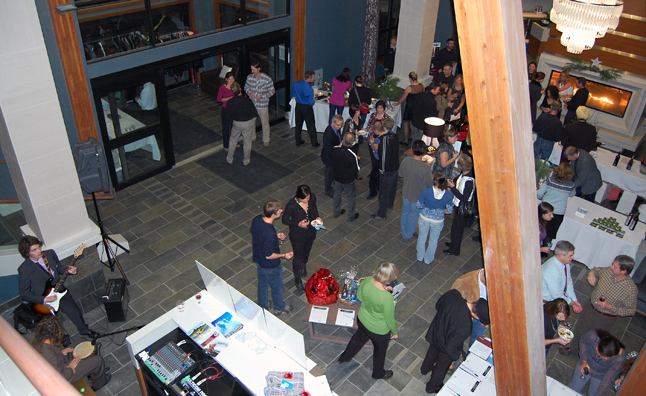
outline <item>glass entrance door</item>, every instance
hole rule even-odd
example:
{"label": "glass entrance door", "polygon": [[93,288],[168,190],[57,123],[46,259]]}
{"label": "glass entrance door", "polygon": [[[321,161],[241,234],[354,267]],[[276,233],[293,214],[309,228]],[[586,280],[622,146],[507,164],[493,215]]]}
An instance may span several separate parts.
{"label": "glass entrance door", "polygon": [[159,173],[168,169],[175,163],[170,136],[164,84],[162,78],[158,75],[141,78],[137,83],[111,80],[93,86],[95,101],[100,128],[113,187],[118,190]]}

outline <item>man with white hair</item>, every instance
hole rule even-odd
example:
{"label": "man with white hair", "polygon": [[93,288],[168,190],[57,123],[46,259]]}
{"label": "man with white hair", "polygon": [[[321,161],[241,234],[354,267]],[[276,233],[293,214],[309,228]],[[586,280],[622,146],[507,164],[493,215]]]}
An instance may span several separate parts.
{"label": "man with white hair", "polygon": [[590,111],[586,106],[581,106],[576,109],[577,122],[568,124],[565,127],[561,142],[563,147],[572,146],[585,151],[590,152],[597,149],[597,131],[595,127],[587,123],[587,121],[590,117]]}

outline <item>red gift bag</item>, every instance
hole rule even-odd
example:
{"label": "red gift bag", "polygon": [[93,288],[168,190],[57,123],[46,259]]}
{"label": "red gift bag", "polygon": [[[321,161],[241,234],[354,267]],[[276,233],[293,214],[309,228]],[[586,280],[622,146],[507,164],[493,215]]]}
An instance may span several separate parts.
{"label": "red gift bag", "polygon": [[309,303],[315,305],[330,305],[335,303],[339,289],[338,284],[328,269],[322,268],[320,270],[313,274],[307,282],[305,286],[306,295]]}

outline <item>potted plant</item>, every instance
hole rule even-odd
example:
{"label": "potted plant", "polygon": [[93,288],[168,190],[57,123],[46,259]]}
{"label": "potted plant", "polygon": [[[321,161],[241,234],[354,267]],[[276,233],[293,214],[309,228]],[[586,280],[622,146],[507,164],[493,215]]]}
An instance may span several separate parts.
{"label": "potted plant", "polygon": [[535,171],[537,190],[543,181],[551,174],[551,170],[550,163],[547,161],[540,159],[540,156],[535,156]]}
{"label": "potted plant", "polygon": [[381,82],[377,83],[377,82],[370,85],[370,89],[375,93],[378,99],[386,100],[389,102],[396,99],[399,94],[399,90],[398,83],[400,79],[396,77],[389,76]]}

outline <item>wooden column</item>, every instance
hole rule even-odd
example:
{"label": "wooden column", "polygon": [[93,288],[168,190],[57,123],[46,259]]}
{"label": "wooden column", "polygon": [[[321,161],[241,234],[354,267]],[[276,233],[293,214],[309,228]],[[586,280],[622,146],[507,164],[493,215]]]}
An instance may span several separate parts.
{"label": "wooden column", "polygon": [[93,101],[89,93],[84,66],[83,52],[80,48],[73,13],[60,14],[56,13],[56,5],[70,3],[66,0],[48,0],[49,9],[56,37],[57,44],[65,76],[67,88],[71,103],[78,135],[80,141],[84,141],[91,137],[99,139],[93,112]]}
{"label": "wooden column", "polygon": [[304,78],[305,67],[304,63],[305,47],[305,34],[306,12],[306,0],[295,0],[294,20],[294,48],[292,52],[293,54],[294,68],[294,82]]}
{"label": "wooden column", "polygon": [[546,395],[544,340],[542,320],[541,278],[538,233],[536,189],[530,120],[530,107],[526,71],[526,60],[522,20],[522,6],[520,0],[455,0],[455,9],[463,67],[472,143],[475,156],[476,186],[478,195],[491,321],[497,392],[499,396]]}

